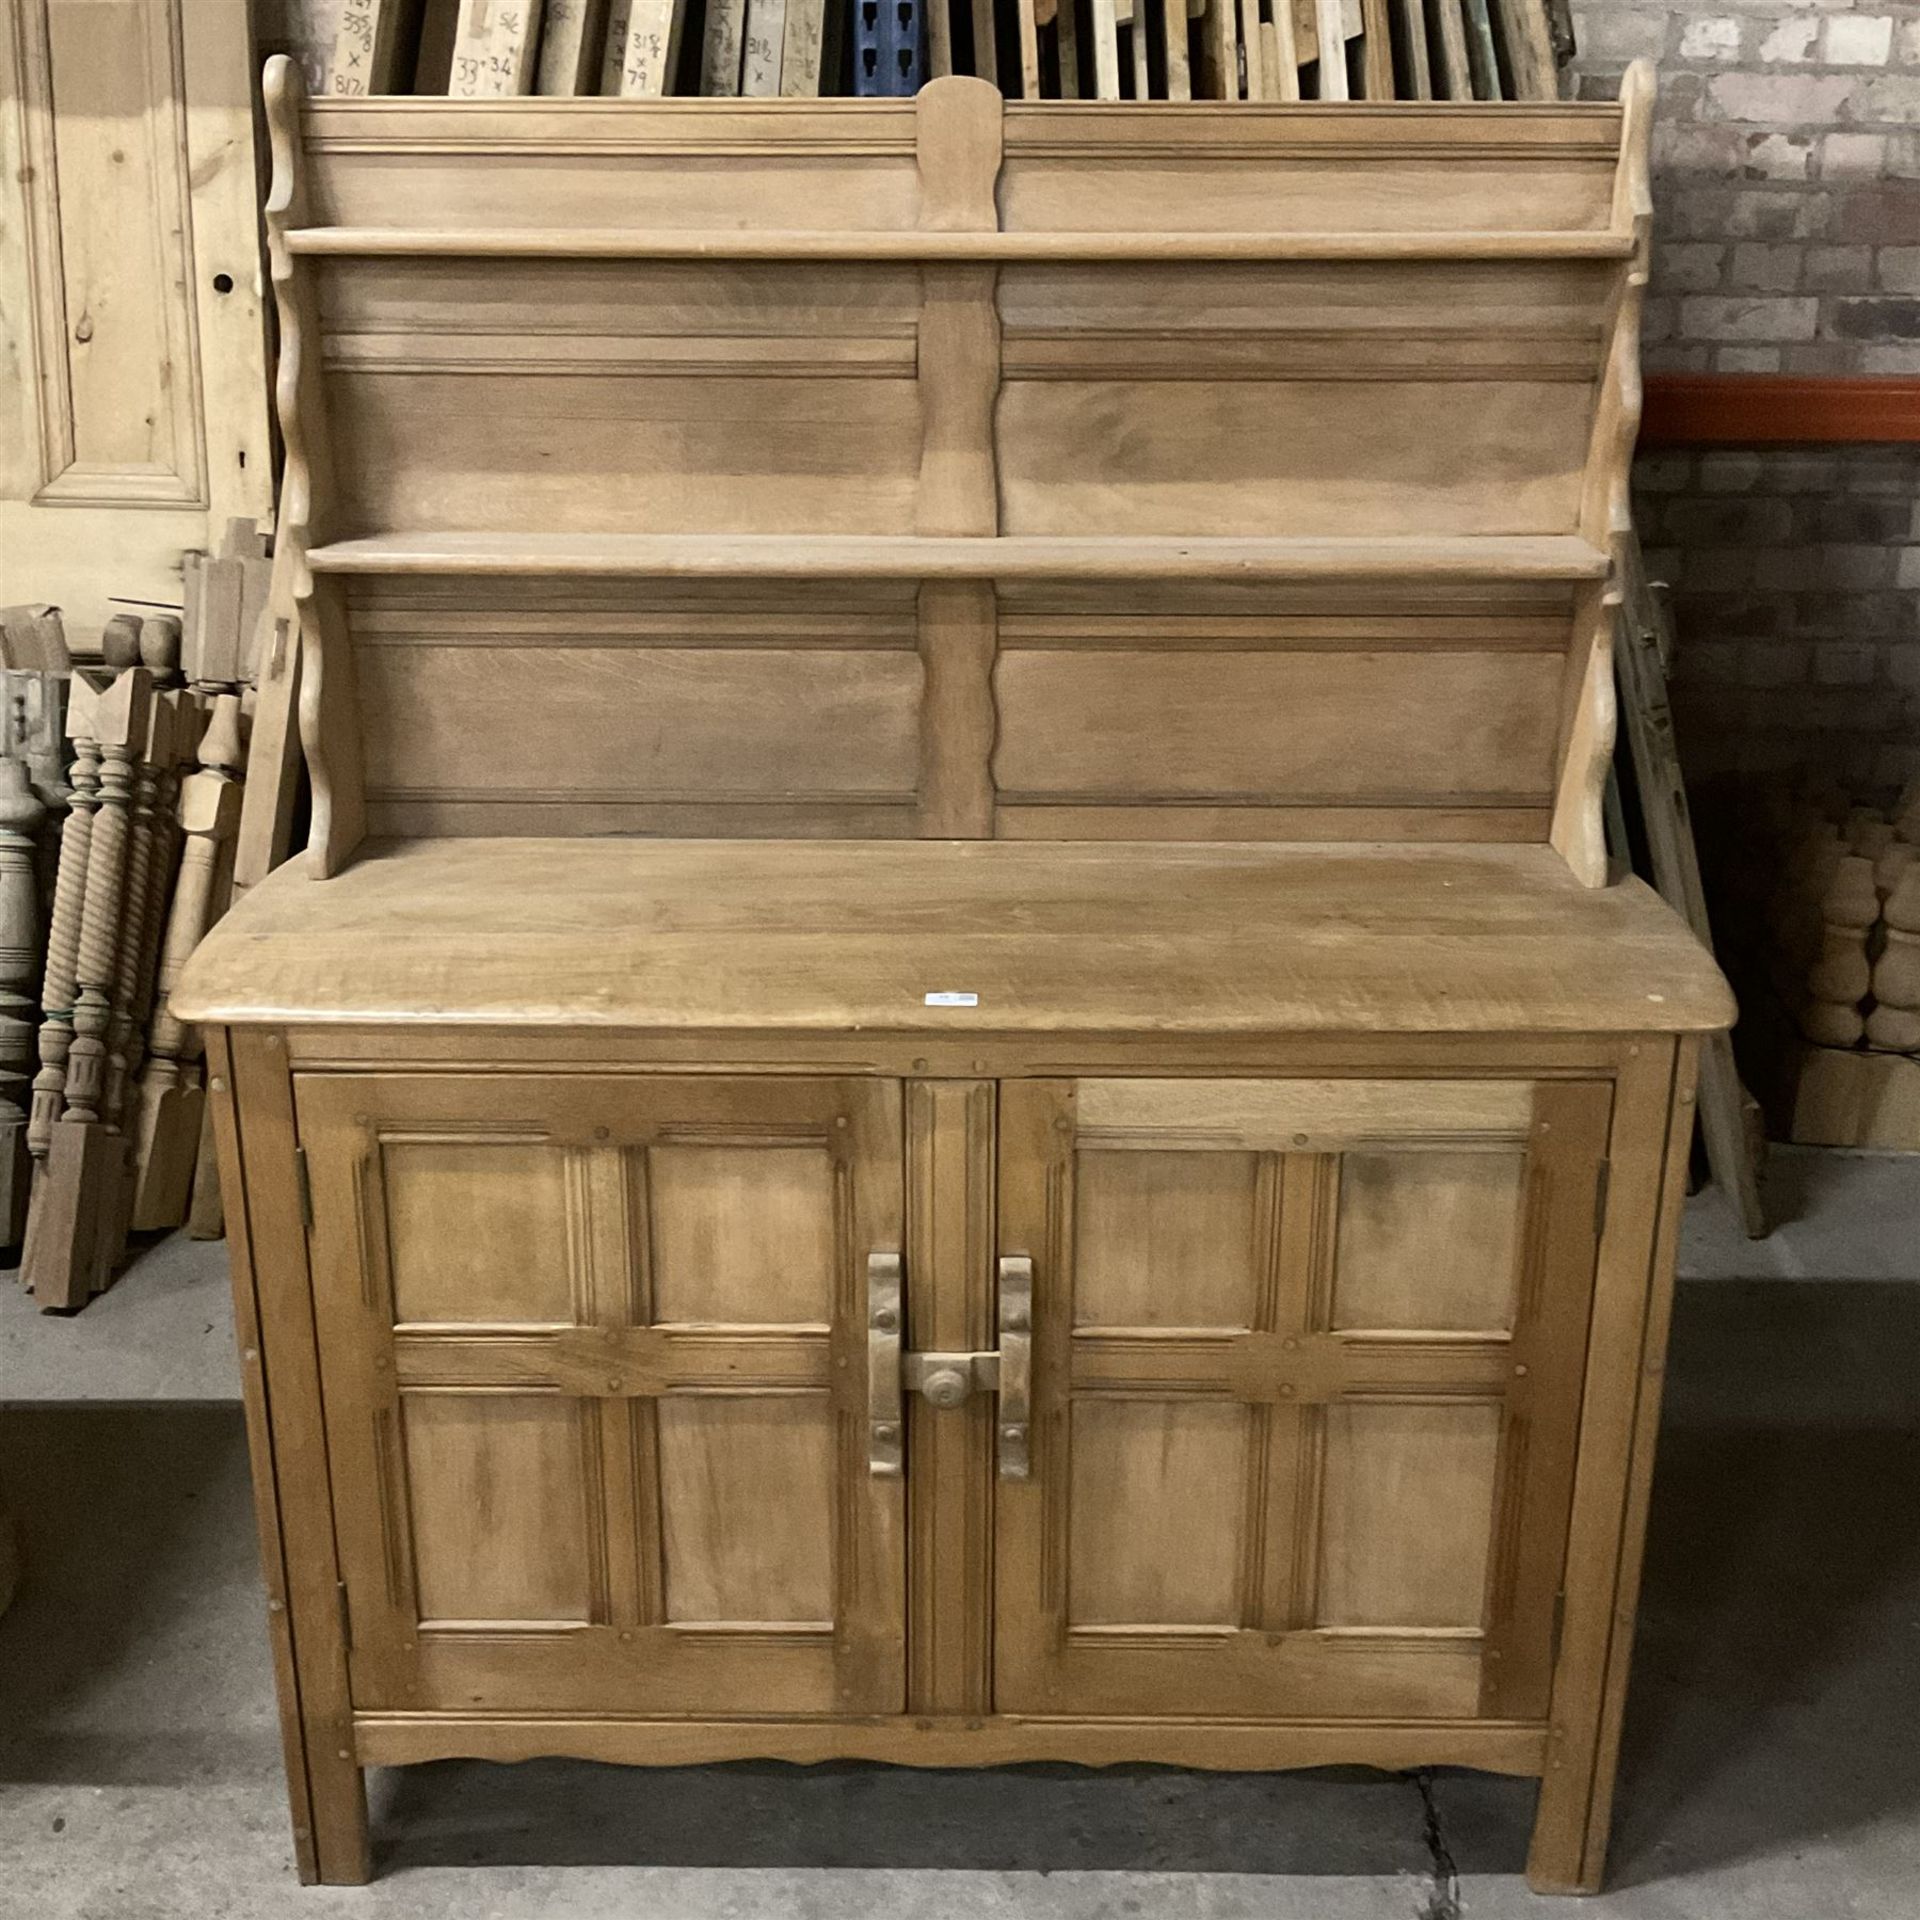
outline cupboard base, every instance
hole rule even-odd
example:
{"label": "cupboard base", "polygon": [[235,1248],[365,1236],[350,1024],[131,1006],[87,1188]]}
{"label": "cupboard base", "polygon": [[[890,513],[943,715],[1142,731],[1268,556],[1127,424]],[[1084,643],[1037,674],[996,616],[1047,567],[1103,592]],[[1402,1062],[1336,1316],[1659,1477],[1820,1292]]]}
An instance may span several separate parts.
{"label": "cupboard base", "polygon": [[1543,1780],[1526,1880],[1535,1893],[1597,1892],[1600,1866],[1587,1867],[1593,1841],[1580,1808],[1561,1802],[1589,1768],[1556,1764],[1551,1727],[1529,1722],[1152,1721],[1013,1716],[894,1716],[832,1722],[386,1713],[357,1714],[352,1734],[357,1765],[334,1767],[333,1808],[317,1821],[312,1845],[301,1848],[301,1878],[309,1884],[361,1885],[374,1877],[359,1766],[398,1766],[452,1758],[512,1762],[552,1756],[628,1766],[684,1766],[745,1759],[777,1759],[805,1765],[847,1758],[934,1769],[1060,1761],[1092,1767],[1146,1763],[1225,1771],[1275,1771],[1355,1764],[1393,1771],[1445,1765]]}

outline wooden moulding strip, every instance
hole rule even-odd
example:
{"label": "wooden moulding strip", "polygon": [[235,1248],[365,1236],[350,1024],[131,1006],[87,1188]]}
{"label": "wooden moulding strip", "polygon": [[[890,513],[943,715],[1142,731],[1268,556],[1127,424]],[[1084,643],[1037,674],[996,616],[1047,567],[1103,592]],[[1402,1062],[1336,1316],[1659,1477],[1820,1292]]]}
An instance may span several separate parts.
{"label": "wooden moulding strip", "polygon": [[1086,262],[1169,261],[1449,261],[1626,259],[1634,252],[1631,237],[1609,230],[1163,232],[882,230],[878,231],[742,231],[610,229],[433,229],[306,227],[285,234],[286,247],[294,255],[540,258],[586,257],[673,260],[902,260]]}
{"label": "wooden moulding strip", "polygon": [[683,1765],[749,1757],[772,1757],[806,1763],[849,1757],[925,1766],[970,1766],[1056,1760],[1094,1764],[1143,1761],[1207,1768],[1258,1770],[1353,1764],[1398,1769],[1448,1763],[1525,1777],[1542,1771],[1547,1729],[1535,1722],[1465,1721],[1232,1721],[954,1716],[812,1721],[513,1716],[394,1712],[359,1714],[354,1721],[357,1756],[362,1765],[399,1765],[449,1757],[474,1757],[505,1761],[555,1755],[625,1764]]}

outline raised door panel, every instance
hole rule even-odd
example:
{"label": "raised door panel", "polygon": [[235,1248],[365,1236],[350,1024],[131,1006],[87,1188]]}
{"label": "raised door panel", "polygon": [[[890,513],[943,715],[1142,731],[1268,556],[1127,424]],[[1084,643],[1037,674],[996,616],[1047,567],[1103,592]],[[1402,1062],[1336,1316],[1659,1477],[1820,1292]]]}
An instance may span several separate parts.
{"label": "raised door panel", "polygon": [[905,1689],[901,1488],[867,1474],[863,1423],[865,1254],[901,1244],[901,1124],[897,1086],[866,1081],[500,1076],[314,1076],[297,1082],[298,1120],[312,1185],[315,1286],[335,1509],[348,1591],[355,1705],[364,1709],[824,1714],[899,1710]]}
{"label": "raised door panel", "polygon": [[998,1514],[995,1699],[1003,1712],[1524,1718],[1544,1713],[1598,1229],[1596,1201],[1612,1101],[1604,1083],[1495,1081],[1110,1081],[1009,1083],[1002,1095],[1000,1250],[1035,1261],[1032,1479],[1002,1483]]}

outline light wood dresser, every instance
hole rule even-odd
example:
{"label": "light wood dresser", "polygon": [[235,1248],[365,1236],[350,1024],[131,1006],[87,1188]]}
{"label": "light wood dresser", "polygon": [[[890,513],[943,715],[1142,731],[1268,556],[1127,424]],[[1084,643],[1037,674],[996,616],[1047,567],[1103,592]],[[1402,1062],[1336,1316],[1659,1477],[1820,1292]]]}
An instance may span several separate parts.
{"label": "light wood dresser", "polygon": [[299,1860],[309,1879],[367,1877],[364,1768],[440,1757],[1155,1762],[1219,1768],[1457,1764],[1542,1778],[1533,1885],[1591,1889],[1603,1869],[1699,1038],[1732,1016],[1712,962],[1647,888],[1607,876],[1599,810],[1612,727],[1610,572],[1635,424],[1649,81],[1636,71],[1619,106],[1437,107],[1017,105],[964,78],[897,102],[300,101],[283,65],[269,72],[286,467],[281,538],[295,544],[313,840],[204,944],[175,1003],[207,1026]]}

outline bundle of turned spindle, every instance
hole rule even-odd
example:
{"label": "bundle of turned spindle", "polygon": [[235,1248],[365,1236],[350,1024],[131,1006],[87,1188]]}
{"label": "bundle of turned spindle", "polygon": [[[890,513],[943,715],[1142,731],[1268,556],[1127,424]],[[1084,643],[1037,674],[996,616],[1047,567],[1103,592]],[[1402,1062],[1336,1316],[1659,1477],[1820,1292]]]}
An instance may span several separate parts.
{"label": "bundle of turned spindle", "polygon": [[1774,921],[1781,935],[1776,977],[1796,1015],[1807,1048],[1799,1070],[1792,1135],[1799,1143],[1920,1150],[1920,780],[1915,780],[1891,809],[1829,803],[1825,812],[1810,810],[1790,842],[1776,895]]}
{"label": "bundle of turned spindle", "polygon": [[[67,769],[57,721],[47,742],[43,696],[39,742],[0,762],[0,1056],[15,1086],[31,1077],[30,1108],[0,1104],[0,1164],[12,1240],[25,1239],[19,1276],[43,1311],[73,1311],[107,1286],[125,1260],[132,1236],[185,1224],[203,1162],[204,1100],[199,1035],[174,1016],[169,998],[180,971],[230,894],[246,757],[243,706],[269,581],[263,541],[236,528],[221,555],[186,555],[185,647],[179,618],[122,614],[107,623],[100,662],[71,665],[62,681]],[[46,810],[64,808],[46,923],[44,973],[26,932],[39,929],[32,832]],[[41,983],[36,1031],[28,989],[37,975]]]}

